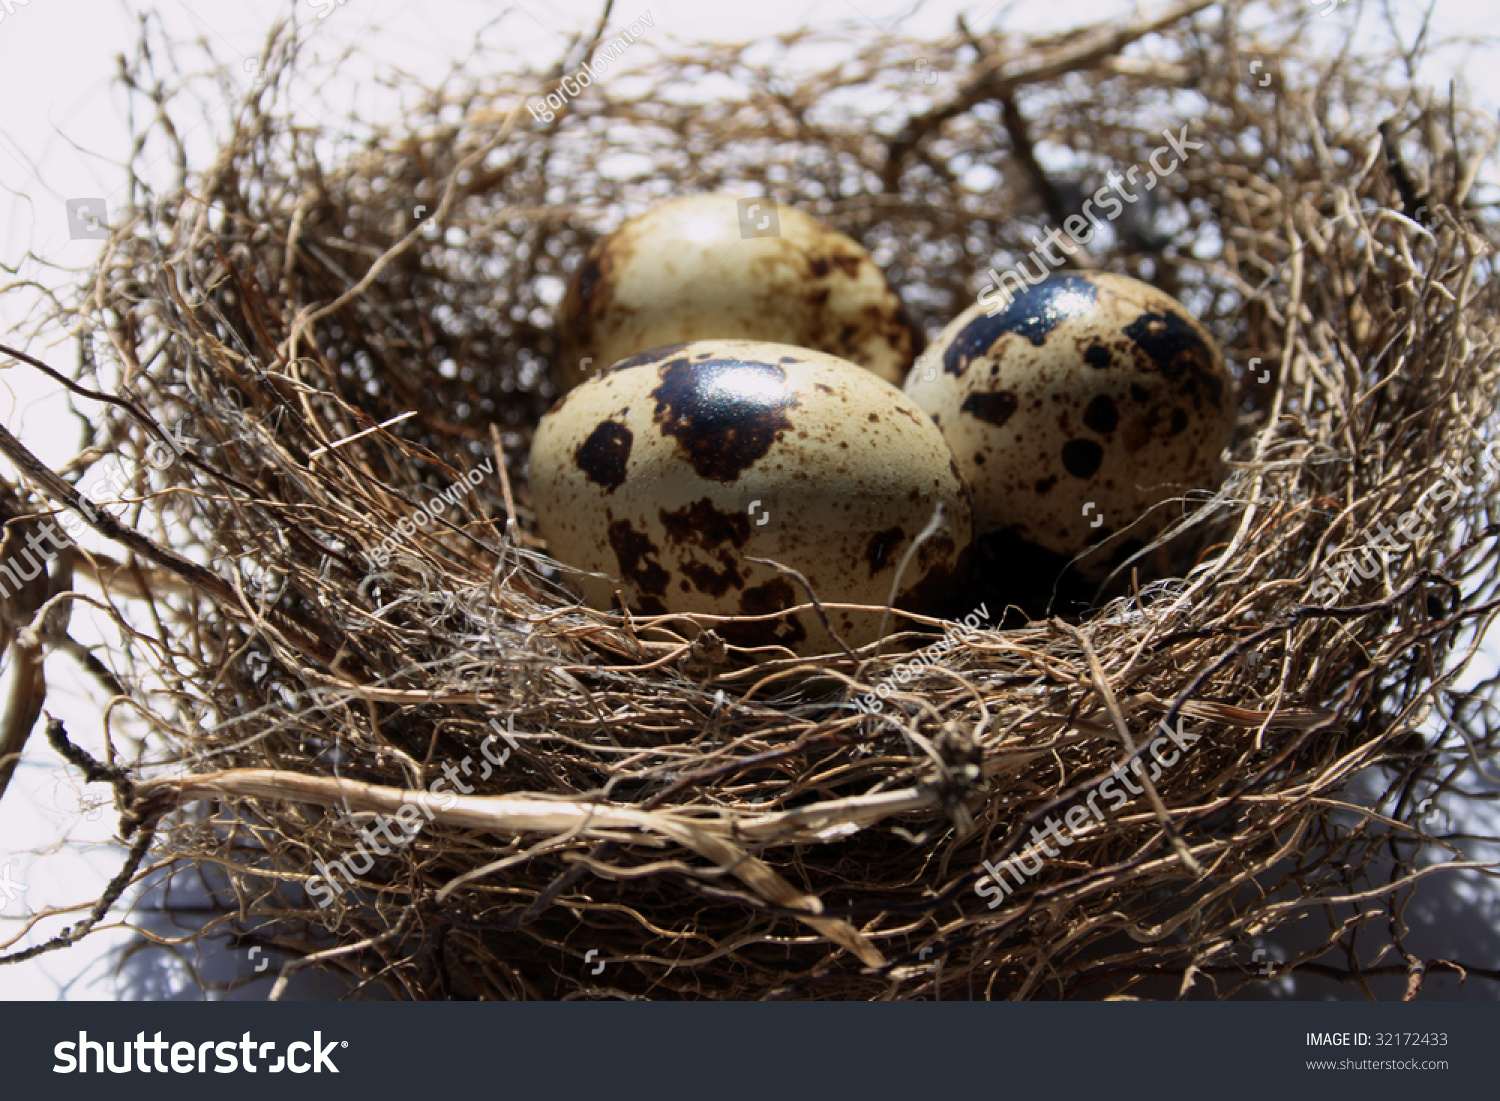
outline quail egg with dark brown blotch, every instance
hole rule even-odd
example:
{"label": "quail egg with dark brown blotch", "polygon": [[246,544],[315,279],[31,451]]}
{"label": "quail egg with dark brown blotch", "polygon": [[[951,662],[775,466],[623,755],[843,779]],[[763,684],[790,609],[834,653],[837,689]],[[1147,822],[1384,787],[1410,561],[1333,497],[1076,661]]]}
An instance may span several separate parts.
{"label": "quail egg with dark brown blotch", "polygon": [[655,346],[701,339],[767,340],[821,350],[858,364],[897,386],[926,339],[870,255],[858,242],[792,207],[769,200],[740,200],[725,194],[700,194],[667,201],[628,221],[595,243],[573,277],[557,317],[559,352],[554,377],[562,393],[620,359]]}
{"label": "quail egg with dark brown blotch", "polygon": [[1212,336],[1172,297],[1133,278],[1103,273],[1058,273],[1028,288],[991,314],[978,304],[957,317],[927,351],[907,381],[905,390],[940,426],[973,493],[978,557],[983,573],[1021,579],[1019,603],[1033,604],[1061,577],[1092,585],[1155,538],[1184,508],[1178,501],[1191,491],[1216,488],[1224,476],[1221,454],[1232,438],[1236,409],[1235,386]]}
{"label": "quail egg with dark brown blotch", "polygon": [[659,347],[626,359],[557,401],[540,422],[531,451],[530,480],[538,526],[551,556],[583,573],[569,575],[590,605],[603,610],[617,607],[617,590],[637,614],[692,613],[769,619],[703,622],[737,647],[784,646],[803,656],[837,648],[814,609],[776,618],[774,614],[811,601],[797,578],[751,558],[770,559],[803,575],[821,603],[833,629],[853,648],[875,640],[882,614],[848,609],[843,603],[885,607],[905,556],[941,506],[943,525],[917,548],[901,575],[895,607],[944,615],[966,579],[972,530],[969,495],[940,431],[912,400],[868,371],[826,353],[780,344],[716,339]]}

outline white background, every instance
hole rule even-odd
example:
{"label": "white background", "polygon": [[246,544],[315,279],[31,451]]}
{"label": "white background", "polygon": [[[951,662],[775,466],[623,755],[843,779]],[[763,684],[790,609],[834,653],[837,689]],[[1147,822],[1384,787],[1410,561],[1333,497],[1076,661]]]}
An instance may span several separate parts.
{"label": "white background", "polygon": [[[98,241],[69,239],[64,199],[106,195],[112,214],[123,197],[121,164],[128,154],[122,93],[114,83],[116,53],[133,53],[140,14],[150,9],[175,39],[203,39],[232,68],[253,75],[268,26],[289,7],[265,0],[162,1],[159,7],[94,0],[0,0],[0,262],[18,274],[4,277],[65,287],[98,249]],[[315,56],[329,57],[356,43],[361,56],[340,65],[335,79],[291,87],[302,121],[342,120],[352,112],[371,122],[393,117],[398,93],[375,82],[401,71],[433,83],[473,49],[477,32],[544,65],[558,58],[573,33],[594,26],[598,5],[529,0],[511,7],[474,0],[350,0],[333,9],[331,0],[302,0],[297,17],[310,30]],[[40,723],[0,809],[0,870],[27,887],[17,901],[0,896],[0,943],[15,935],[24,913],[89,903],[119,865],[121,850],[110,839],[117,820],[108,809],[80,821],[79,808],[99,807],[99,791],[87,792],[45,744]],[[1129,15],[1136,6],[1102,0],[1068,0],[1010,5],[947,2],[906,5],[877,0],[759,0],[754,4],[671,0],[620,0],[611,20],[616,29],[649,10],[655,20],[646,40],[750,40],[804,26],[824,27],[851,22],[890,31],[905,14],[904,32],[937,37],[951,30],[960,11],[973,29],[1029,33]],[[177,964],[158,950],[119,967],[115,948],[131,939],[122,929],[98,934],[79,948],[0,970],[0,998],[202,997],[189,979],[197,957],[190,946]],[[0,368],[0,419],[46,462],[59,466],[79,449],[80,425],[55,385],[23,365]],[[1494,887],[1470,876],[1439,904],[1412,915],[1423,928],[1415,948],[1436,954],[1481,955],[1473,961],[1497,967],[1495,932],[1499,910]],[[103,694],[66,656],[48,658],[48,708],[83,746],[99,752]],[[1440,51],[1421,76],[1439,88],[1456,75],[1477,103],[1493,113],[1500,102],[1500,67],[1493,49],[1461,46]],[[1437,0],[1433,23],[1436,36],[1500,34],[1500,4]],[[203,102],[201,119],[175,114],[198,168],[208,162],[231,104]],[[0,295],[0,326],[10,335],[25,323],[25,293]],[[240,954],[223,954],[210,970],[220,978],[255,970]],[[73,353],[32,342],[25,349],[70,373]],[[1409,41],[1426,5],[1397,0],[1401,24]],[[91,643],[102,641],[76,613],[74,636]],[[1354,17],[1351,6],[1327,20],[1328,34]],[[1466,996],[1494,998],[1497,987],[1470,983]],[[82,915],[73,912],[43,925],[49,933]],[[1434,983],[1431,991],[1452,995],[1454,984]],[[240,994],[264,997],[264,982]]]}

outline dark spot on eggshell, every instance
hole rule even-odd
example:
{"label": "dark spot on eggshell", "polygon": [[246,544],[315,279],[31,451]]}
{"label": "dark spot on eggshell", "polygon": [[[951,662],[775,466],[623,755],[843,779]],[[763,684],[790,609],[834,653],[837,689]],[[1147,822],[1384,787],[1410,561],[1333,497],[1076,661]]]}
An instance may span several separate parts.
{"label": "dark spot on eggshell", "polygon": [[819,382],[814,383],[814,389],[829,394],[833,394],[835,390],[823,383]]}
{"label": "dark spot on eggshell", "polygon": [[1100,369],[1108,369],[1112,364],[1112,356],[1108,349],[1100,344],[1094,343],[1087,348],[1083,355],[1084,360],[1089,366]]}
{"label": "dark spot on eggshell", "polygon": [[660,510],[659,514],[669,541],[684,545],[696,545],[709,550],[727,544],[737,548],[743,547],[750,534],[750,522],[746,514],[738,512],[726,513],[716,508],[710,498],[704,497],[679,510]]}
{"label": "dark spot on eggshell", "polygon": [[591,251],[580,268],[575,278],[579,300],[585,304],[591,301],[598,286],[604,277],[604,269],[607,262],[607,246],[596,251]]}
{"label": "dark spot on eggshell", "polygon": [[1128,453],[1135,453],[1150,443],[1155,436],[1161,420],[1161,407],[1153,404],[1143,415],[1133,416],[1125,421],[1117,441]]}
{"label": "dark spot on eggshell", "polygon": [[809,269],[813,277],[820,279],[826,277],[831,269],[831,265],[827,259],[822,257],[808,257]]}
{"label": "dark spot on eggshell", "polygon": [[1070,474],[1081,479],[1089,478],[1098,470],[1103,458],[1103,448],[1096,442],[1091,440],[1075,439],[1063,444],[1062,453],[1063,465]]}
{"label": "dark spot on eggshell", "polygon": [[740,611],[747,615],[766,615],[787,609],[795,604],[795,591],[788,580],[779,577],[747,589],[742,593],[739,603]]}
{"label": "dark spot on eggshell", "polygon": [[644,610],[653,614],[666,612],[660,599],[666,592],[670,579],[668,573],[653,558],[659,551],[647,534],[636,531],[628,520],[612,520],[607,529],[609,541],[620,568],[620,576],[636,586],[638,596],[637,603]]}
{"label": "dark spot on eggshell", "polygon": [[722,597],[732,588],[739,588],[743,583],[743,578],[738,569],[735,557],[727,552],[722,552],[717,556],[718,568],[705,562],[694,560],[682,562],[679,568],[700,592],[716,597]]}
{"label": "dark spot on eggshell", "polygon": [[615,270],[615,258],[606,239],[595,244],[571,279],[559,312],[560,317],[568,318],[563,343],[575,347],[586,347],[592,344],[597,314],[608,308],[611,295],[600,292],[601,285],[606,288]]}
{"label": "dark spot on eggshell", "polygon": [[721,598],[731,589],[742,585],[743,579],[739,571],[737,549],[742,547],[749,536],[749,520],[743,513],[725,513],[715,508],[710,498],[705,497],[679,510],[660,510],[659,515],[669,542],[685,548],[696,546],[717,562],[717,567],[707,562],[691,559],[681,562],[679,568],[699,591]]}
{"label": "dark spot on eggshell", "polygon": [[1045,478],[1039,479],[1035,482],[1034,487],[1037,494],[1044,495],[1049,492],[1056,484],[1058,480],[1056,476],[1052,475]]}
{"label": "dark spot on eggshell", "polygon": [[992,393],[980,392],[969,393],[965,398],[959,409],[981,420],[998,427],[1004,425],[1015,412],[1018,407],[1018,400],[1014,393],[1006,391]]}
{"label": "dark spot on eggshell", "polygon": [[958,597],[964,590],[971,574],[972,562],[969,547],[957,548],[951,534],[943,530],[922,544],[916,565],[920,572],[915,581],[902,591],[895,603],[898,608],[923,614],[942,616],[953,610]]}
{"label": "dark spot on eggshell", "polygon": [[859,255],[840,252],[836,252],[830,255],[831,262],[842,271],[844,275],[851,279],[857,278],[861,269],[862,259]]}
{"label": "dark spot on eggshell", "polygon": [[896,526],[871,536],[865,551],[865,557],[872,577],[883,569],[889,560],[892,552],[905,538],[903,528]]}
{"label": "dark spot on eggshell", "polygon": [[592,481],[612,493],[626,480],[626,469],[632,446],[633,433],[623,424],[607,420],[600,423],[575,452],[574,459],[577,466]]}
{"label": "dark spot on eggshell", "polygon": [[1176,436],[1186,429],[1188,422],[1187,414],[1182,409],[1174,409],[1171,417],[1168,436]]}
{"label": "dark spot on eggshell", "polygon": [[624,358],[609,367],[605,373],[612,373],[616,371],[639,366],[648,366],[675,355],[688,346],[687,342],[680,342],[647,349]]}
{"label": "dark spot on eggshell", "polygon": [[791,425],[786,412],[800,403],[786,384],[785,370],[780,365],[729,358],[712,358],[694,363],[684,358],[665,363],[659,369],[661,384],[651,393],[656,402],[653,419],[664,434],[675,438],[696,472],[707,479],[730,483],[761,458]]}
{"label": "dark spot on eggshell", "polygon": [[1138,384],[1132,383],[1130,386],[1130,394],[1133,400],[1143,403],[1147,402],[1150,398],[1150,394],[1148,390]]}
{"label": "dark spot on eggshell", "polygon": [[1118,423],[1119,417],[1113,401],[1106,395],[1099,395],[1091,400],[1083,415],[1083,422],[1088,428],[1102,435],[1107,435],[1113,432]]}
{"label": "dark spot on eggshell", "polygon": [[1182,392],[1193,398],[1195,407],[1198,403],[1200,384],[1214,405],[1220,405],[1223,394],[1223,381],[1214,369],[1214,359],[1212,351],[1192,325],[1176,311],[1168,310],[1162,313],[1147,311],[1122,330],[1167,379],[1182,379]]}
{"label": "dark spot on eggshell", "polygon": [[1013,298],[1006,307],[992,316],[980,316],[969,322],[949,345],[944,355],[944,371],[961,376],[972,360],[988,354],[998,340],[1007,333],[1014,333],[1028,340],[1035,346],[1042,346],[1049,333],[1065,320],[1086,314],[1096,305],[1098,290],[1087,277],[1072,273],[1053,274]]}
{"label": "dark spot on eggshell", "polygon": [[[744,647],[775,645],[794,646],[806,639],[806,629],[797,617],[788,617],[783,619],[748,622],[731,620],[715,626],[715,630],[733,645]],[[741,613],[752,616],[773,614],[797,605],[796,592],[790,582],[783,578],[778,577],[747,589],[741,594],[739,605]]]}
{"label": "dark spot on eggshell", "polygon": [[736,552],[750,536],[750,521],[744,513],[725,513],[714,507],[714,502],[704,496],[683,508],[662,508],[658,513],[668,541],[682,547],[698,547],[712,562],[692,558],[679,561],[678,567],[700,591],[718,598],[745,582],[739,571],[739,556]]}

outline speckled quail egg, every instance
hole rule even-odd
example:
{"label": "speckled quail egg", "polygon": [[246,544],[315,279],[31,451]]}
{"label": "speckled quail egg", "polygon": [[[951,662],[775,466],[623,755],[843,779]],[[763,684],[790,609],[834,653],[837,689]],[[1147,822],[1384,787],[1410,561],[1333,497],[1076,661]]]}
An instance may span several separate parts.
{"label": "speckled quail egg", "polygon": [[[842,602],[885,607],[904,556],[941,505],[944,526],[920,545],[901,577],[896,607],[941,616],[966,578],[972,532],[969,495],[941,433],[913,401],[869,372],[831,355],[788,345],[731,339],[665,345],[628,358],[558,400],[540,422],[531,451],[530,482],[538,526],[552,556],[568,566],[606,576],[570,575],[592,607],[610,609],[619,590],[636,613],[702,613],[732,616],[769,615],[810,601],[796,579],[750,558],[770,559],[800,572],[812,587],[836,632],[850,647],[871,643],[879,632],[880,614],[835,607]],[[782,645],[804,656],[837,648],[812,608],[795,615],[757,620],[701,621],[737,647]]]}
{"label": "speckled quail egg", "polygon": [[727,194],[701,194],[664,202],[596,242],[572,280],[557,317],[559,361],[555,376],[561,393],[622,358],[664,344],[703,339],[771,340],[823,351],[853,361],[897,386],[926,339],[866,250],[853,240],[794,208],[766,199],[739,200]]}
{"label": "speckled quail egg", "polygon": [[[939,424],[973,493],[979,571],[1022,579],[1033,597],[1059,580],[1092,586],[1183,514],[1178,500],[1192,490],[1216,487],[1222,480],[1221,452],[1232,440],[1236,406],[1234,384],[1212,336],[1172,297],[1136,279],[1105,273],[1057,273],[1004,302],[994,297],[965,311],[947,327],[909,376],[904,390]],[[1141,571],[1164,567],[1161,559]],[[1068,562],[1088,551],[1069,571]]]}

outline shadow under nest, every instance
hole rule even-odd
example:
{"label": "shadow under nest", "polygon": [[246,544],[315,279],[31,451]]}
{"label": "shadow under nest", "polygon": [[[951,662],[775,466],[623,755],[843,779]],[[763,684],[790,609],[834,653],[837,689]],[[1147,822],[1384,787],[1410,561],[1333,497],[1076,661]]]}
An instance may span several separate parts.
{"label": "shadow under nest", "polygon": [[[67,323],[81,335],[80,386],[116,380],[91,456],[128,458],[133,483],[94,525],[130,553],[121,563],[90,559],[126,640],[119,676],[128,713],[151,724],[153,756],[106,767],[138,857],[221,869],[223,925],[299,966],[329,967],[400,998],[1021,998],[1225,996],[1266,979],[1249,960],[1248,940],[1336,902],[1354,916],[1293,965],[1347,978],[1413,967],[1391,915],[1418,878],[1416,800],[1455,782],[1431,737],[1416,731],[1495,606],[1488,452],[1496,388],[1492,215],[1470,199],[1486,122],[1396,82],[1394,60],[1318,54],[1301,5],[1273,4],[1252,34],[1238,6],[1197,3],[1156,18],[1027,43],[971,32],[928,43],[854,32],[838,69],[797,73],[714,45],[648,55],[541,125],[524,108],[597,46],[581,39],[551,74],[468,64],[397,127],[346,140],[338,156],[279,112],[299,54],[295,32],[273,34],[265,84],[247,96],[216,159],[117,229]],[[1063,201],[1039,155],[1065,149],[1088,172],[1139,163],[1184,124],[1203,146],[1164,182],[1151,241],[1120,233],[1074,262],[1138,276],[1182,298],[1243,370],[1231,480],[1187,521],[1198,541],[1181,577],[1123,583],[1092,609],[962,635],[942,664],[899,670],[944,624],[911,619],[853,660],[742,653],[712,635],[653,642],[646,619],[580,608],[534,532],[525,465],[532,430],[551,401],[552,308],[596,236],[665,195],[717,189],[795,204],[862,242],[930,332],[971,302],[977,276],[1023,256]],[[1116,812],[1094,821],[992,908],[977,890],[990,863],[1037,851],[1034,834],[1140,756],[1158,731],[1177,731],[1182,757]],[[1466,488],[1438,521],[1322,606],[1313,585],[1467,460]],[[1320,963],[1358,924],[1390,938],[1389,961]],[[1377,806],[1348,803],[1349,779],[1377,765],[1389,784]],[[376,570],[370,555],[418,511],[426,517]],[[690,89],[714,73],[742,86],[700,105]],[[1274,59],[1270,91],[1244,79],[1247,56]],[[451,806],[415,806],[448,766]],[[865,715],[851,701],[888,681],[887,710]],[[380,831],[406,803],[416,836]],[[153,91],[140,59],[127,68],[142,97]]]}

